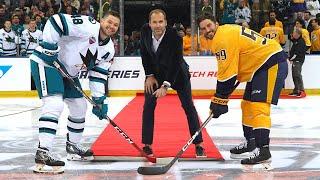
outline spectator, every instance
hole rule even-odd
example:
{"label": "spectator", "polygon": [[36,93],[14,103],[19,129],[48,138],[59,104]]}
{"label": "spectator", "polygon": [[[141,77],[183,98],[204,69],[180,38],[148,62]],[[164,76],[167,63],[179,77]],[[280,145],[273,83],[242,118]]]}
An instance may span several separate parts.
{"label": "spectator", "polygon": [[270,27],[270,20],[274,20],[275,21],[275,25],[273,26],[278,27],[283,29],[283,23],[281,21],[277,20],[276,12],[274,10],[270,10],[269,13],[269,21],[266,22],[264,26],[265,27]]}
{"label": "spectator", "polygon": [[[71,5],[71,1],[69,0],[62,0],[60,4],[60,7],[59,12],[62,13],[69,14],[67,13],[72,14],[76,14],[78,13],[77,8],[76,8]],[[67,7],[69,7],[68,13],[67,11]],[[70,7],[68,6],[71,6],[71,13],[70,11]]]}
{"label": "spectator", "polygon": [[5,5],[1,5],[0,3],[0,28],[1,30],[4,26],[5,21],[9,19],[10,19],[10,17],[8,13],[7,14],[4,6]]}
{"label": "spectator", "polygon": [[292,0],[292,2],[291,7],[294,14],[294,19],[297,19],[298,18],[297,15],[298,12],[303,12],[307,10],[306,7],[305,0]]}
{"label": "spectator", "polygon": [[44,13],[38,9],[38,6],[34,5],[32,5],[31,8],[31,13],[30,17],[33,18],[37,17],[36,16],[36,15],[40,15],[40,17],[44,17]]}
{"label": "spectator", "polygon": [[14,14],[14,16],[13,14],[11,19],[12,25],[12,29],[15,33],[16,35],[20,37],[22,32],[24,29],[22,25],[21,26],[19,16]]}
{"label": "spectator", "polygon": [[51,7],[51,9],[50,7],[46,13],[45,18],[46,20],[50,17],[55,14],[54,8]]}
{"label": "spectator", "polygon": [[320,7],[319,0],[306,0],[306,7],[307,9],[310,13],[312,17],[316,17],[316,14],[320,13],[320,9],[319,11]]}
{"label": "spectator", "polygon": [[221,20],[221,24],[234,24],[236,19],[235,18],[235,10],[237,7],[237,3],[235,1],[237,0],[221,0],[220,4],[220,8],[223,12],[223,14]]}
{"label": "spectator", "polygon": [[270,1],[271,7],[271,9],[275,11],[278,16],[278,19],[281,21],[288,20],[292,15],[291,4],[291,0],[272,0]]}
{"label": "spectator", "polygon": [[77,12],[78,12],[78,11],[80,8],[80,2],[77,0],[71,0],[71,1],[70,5],[75,8]]}
{"label": "spectator", "polygon": [[319,20],[317,19],[312,19],[311,22],[312,28],[313,26],[313,31],[311,33],[311,54],[320,54],[320,31]]}
{"label": "spectator", "polygon": [[293,92],[288,95],[292,96],[303,97],[305,96],[303,83],[301,71],[302,70],[302,66],[304,62],[305,58],[306,48],[306,44],[302,37],[302,33],[301,28],[297,27],[295,27],[292,34],[292,38],[293,44],[290,50],[290,56],[289,60],[292,65],[292,76],[294,84],[294,88]]}
{"label": "spectator", "polygon": [[15,8],[12,14],[16,15],[20,18],[18,19],[24,18],[24,14],[25,15],[23,11],[21,11],[23,10],[19,8]]}
{"label": "spectator", "polygon": [[239,5],[235,11],[235,15],[236,19],[235,22],[236,24],[240,24],[241,25],[245,20],[249,25],[251,18],[251,11],[245,4],[247,3],[243,0],[239,0]]}
{"label": "spectator", "polygon": [[0,56],[16,56],[17,54],[17,47],[15,42],[16,36],[11,27],[12,27],[12,24],[10,20],[6,20],[4,24],[4,28],[0,29]]}
{"label": "spectator", "polygon": [[310,24],[311,18],[311,13],[309,11],[305,11],[304,14],[303,19],[304,17],[305,26],[309,33],[310,34],[313,30],[311,23]]}
{"label": "spectator", "polygon": [[201,12],[204,13],[208,13],[213,14],[213,9],[211,5],[210,4],[209,0],[203,0],[203,5],[201,9]]}
{"label": "spectator", "polygon": [[130,55],[135,56],[140,56],[140,32],[136,31],[133,31],[131,35],[131,39],[128,44],[127,49],[128,52],[130,52]]}
{"label": "spectator", "polygon": [[128,35],[124,35],[124,55],[131,55],[131,52],[127,51],[130,49],[128,49],[129,41],[130,37]]}
{"label": "spectator", "polygon": [[26,15],[24,18],[23,28],[26,29],[28,29],[28,26],[31,19],[30,16]]}
{"label": "spectator", "polygon": [[86,11],[87,15],[95,18],[94,9],[93,5],[91,4],[90,0],[83,0],[81,7],[87,11],[87,13]]}
{"label": "spectator", "polygon": [[185,29],[184,26],[180,23],[176,23],[173,25],[173,29],[175,29],[180,37],[183,38],[185,35],[185,31],[184,33]]}
{"label": "spectator", "polygon": [[186,34],[183,38],[183,55],[187,56],[194,55],[196,54],[192,54],[192,41],[193,41],[195,49],[196,51],[197,43],[197,36],[191,37],[191,27],[187,27],[186,30]]}
{"label": "spectator", "polygon": [[73,7],[69,5],[69,6],[66,7],[66,12],[64,13],[71,15],[75,14],[73,10]]}
{"label": "spectator", "polygon": [[18,5],[19,9],[21,9],[23,11],[24,15],[28,15],[30,12],[30,7],[28,7],[27,3],[26,5],[26,0],[19,0],[19,7]]}
{"label": "spectator", "polygon": [[43,31],[43,30],[45,23],[40,15],[36,15],[35,18],[38,31],[39,30]]}
{"label": "spectator", "polygon": [[48,7],[45,0],[44,0],[40,1],[40,2],[38,6],[39,10],[42,12],[47,12],[48,11]]}

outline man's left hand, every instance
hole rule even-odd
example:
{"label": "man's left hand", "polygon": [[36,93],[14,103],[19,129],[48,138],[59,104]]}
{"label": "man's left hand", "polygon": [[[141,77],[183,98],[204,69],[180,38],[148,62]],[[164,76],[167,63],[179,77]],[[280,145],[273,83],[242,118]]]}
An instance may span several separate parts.
{"label": "man's left hand", "polygon": [[161,97],[166,96],[167,92],[167,88],[162,86],[160,88],[156,90],[153,94],[156,98],[160,98]]}
{"label": "man's left hand", "polygon": [[210,113],[213,113],[213,118],[218,118],[219,116],[228,112],[228,107],[227,102],[228,104],[228,99],[224,98],[217,97],[216,95],[213,97],[212,97],[210,105]]}

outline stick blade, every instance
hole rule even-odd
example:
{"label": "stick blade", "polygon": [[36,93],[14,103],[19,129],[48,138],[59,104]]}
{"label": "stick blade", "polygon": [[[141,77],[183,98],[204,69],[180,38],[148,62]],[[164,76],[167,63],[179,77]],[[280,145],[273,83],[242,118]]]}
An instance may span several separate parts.
{"label": "stick blade", "polygon": [[150,166],[146,167],[139,167],[137,171],[138,171],[139,174],[146,175],[157,175],[164,174],[170,169],[166,166]]}

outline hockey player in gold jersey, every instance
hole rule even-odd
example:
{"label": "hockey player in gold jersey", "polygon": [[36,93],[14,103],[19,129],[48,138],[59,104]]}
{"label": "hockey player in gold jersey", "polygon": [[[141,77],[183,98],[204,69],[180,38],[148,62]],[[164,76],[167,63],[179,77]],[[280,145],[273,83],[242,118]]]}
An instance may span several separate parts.
{"label": "hockey player in gold jersey", "polygon": [[[247,28],[236,25],[225,25],[219,26],[214,17],[208,14],[205,14],[199,17],[198,22],[200,29],[206,38],[212,39],[211,51],[215,53],[218,64],[217,81],[216,92],[212,98],[210,106],[210,111],[214,114],[213,118],[218,118],[220,115],[228,112],[228,98],[232,92],[234,85],[236,81],[247,82],[242,102],[241,103],[243,131],[246,141],[238,146],[230,150],[232,158],[241,158],[241,164],[248,165],[271,163],[271,156],[269,148],[269,135],[271,126],[270,109],[271,104],[277,104],[284,81],[288,72],[287,55],[276,41],[265,38],[258,33]],[[246,154],[251,156],[244,156]]]}
{"label": "hockey player in gold jersey", "polygon": [[270,19],[269,22],[269,26],[267,27],[262,28],[260,32],[261,35],[269,39],[272,39],[277,41],[282,46],[286,45],[285,44],[285,39],[283,29],[279,27],[276,27],[275,23],[276,23],[275,19]]}
{"label": "hockey player in gold jersey", "polygon": [[312,24],[313,30],[311,33],[311,54],[320,54],[320,31],[319,20],[317,19],[313,19],[309,22]]}

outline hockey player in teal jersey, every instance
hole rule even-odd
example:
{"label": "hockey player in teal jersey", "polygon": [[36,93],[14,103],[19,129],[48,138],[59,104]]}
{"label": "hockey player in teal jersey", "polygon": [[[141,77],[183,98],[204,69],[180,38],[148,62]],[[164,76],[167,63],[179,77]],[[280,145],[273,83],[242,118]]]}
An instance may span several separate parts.
{"label": "hockey player in teal jersey", "polygon": [[[67,104],[69,111],[67,126],[68,131],[66,144],[67,160],[89,160],[93,159],[93,154],[91,150],[81,147],[80,143],[84,129],[87,104],[85,99],[66,78],[61,75],[58,70],[54,68],[53,62],[57,61],[69,75],[74,78],[74,81],[80,86],[79,79],[76,77],[80,70],[86,68],[89,73],[89,85],[93,101],[102,107],[101,108],[95,107],[91,110],[100,120],[107,116],[108,106],[105,91],[105,84],[107,77],[108,69],[111,65],[111,61],[115,52],[113,43],[110,37],[118,31],[120,20],[119,13],[112,11],[108,11],[98,23],[92,18],[88,16],[57,14],[49,18],[44,28],[43,35],[43,42],[38,46],[30,57],[31,63],[32,76],[35,82],[38,93],[43,102],[41,116],[39,120],[39,145],[35,157],[36,167],[33,172],[48,173],[62,173],[65,163],[55,158],[51,154],[53,141],[57,131],[59,117],[63,110],[64,102]],[[51,169],[45,170],[45,165]]]}

